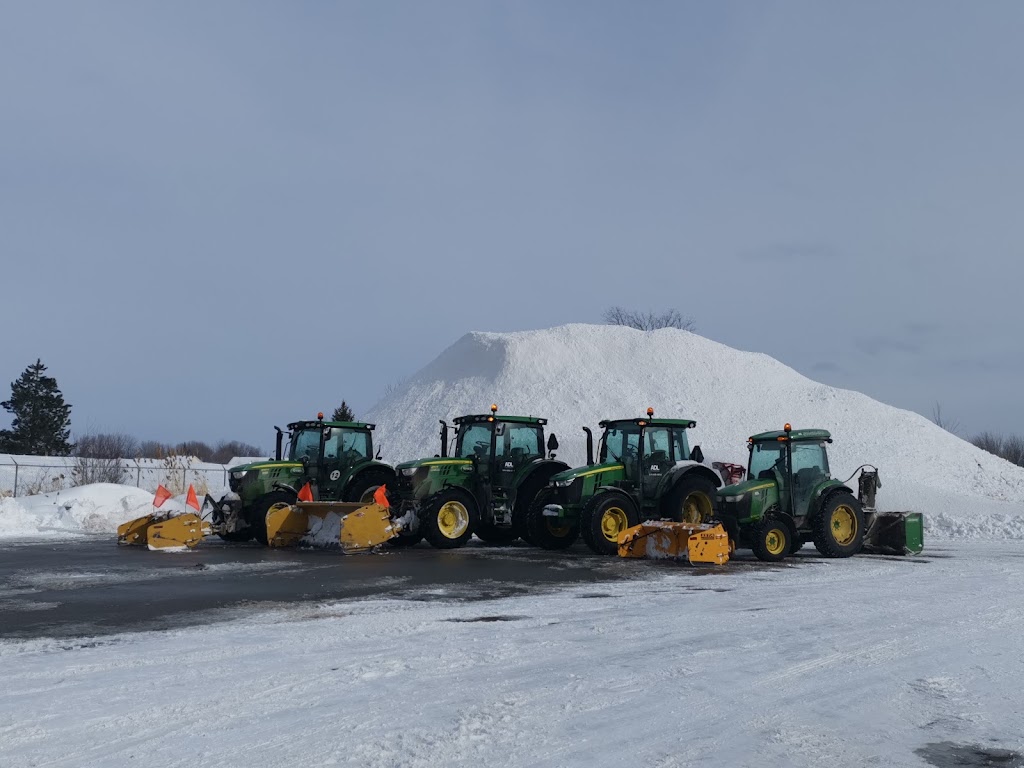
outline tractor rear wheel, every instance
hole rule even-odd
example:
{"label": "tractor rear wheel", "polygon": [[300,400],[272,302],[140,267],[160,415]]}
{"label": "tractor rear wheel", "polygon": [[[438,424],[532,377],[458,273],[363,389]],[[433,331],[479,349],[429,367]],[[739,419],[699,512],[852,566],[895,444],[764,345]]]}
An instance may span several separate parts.
{"label": "tractor rear wheel", "polygon": [[547,550],[563,550],[569,547],[578,539],[580,531],[579,522],[550,517],[544,514],[545,507],[557,500],[557,491],[553,488],[544,488],[535,497],[527,514],[526,525],[529,532],[531,543]]}
{"label": "tractor rear wheel", "polygon": [[256,499],[246,516],[249,523],[251,536],[264,545],[268,545],[266,514],[273,505],[278,503],[293,504],[296,500],[293,494],[283,491],[274,491]]}
{"label": "tractor rear wheel", "polygon": [[815,546],[821,555],[827,557],[844,558],[857,554],[862,548],[865,527],[863,510],[858,500],[848,493],[841,492],[830,495],[825,501],[820,511],[812,518],[812,533]]}
{"label": "tractor rear wheel", "polygon": [[618,554],[618,535],[627,528],[640,524],[632,503],[624,494],[613,492],[606,492],[595,496],[586,504],[581,514],[580,528],[584,541],[591,550],[598,554],[614,556]]}
{"label": "tractor rear wheel", "polygon": [[704,523],[714,515],[714,502],[716,487],[712,481],[692,471],[684,475],[666,495],[663,508],[664,513],[673,521],[697,524]]}
{"label": "tractor rear wheel", "polygon": [[365,504],[373,503],[373,496],[377,489],[393,478],[386,472],[378,469],[376,470],[367,470],[356,478],[345,492],[343,500],[347,502],[357,502]]}
{"label": "tractor rear wheel", "polygon": [[464,546],[472,536],[479,520],[475,501],[466,493],[452,488],[439,492],[426,501],[420,521],[420,530],[425,538],[433,547],[441,549],[452,549]]}
{"label": "tractor rear wheel", "polygon": [[782,560],[790,553],[794,537],[790,526],[778,516],[769,514],[762,519],[750,532],[752,550],[758,559],[765,562],[778,562]]}

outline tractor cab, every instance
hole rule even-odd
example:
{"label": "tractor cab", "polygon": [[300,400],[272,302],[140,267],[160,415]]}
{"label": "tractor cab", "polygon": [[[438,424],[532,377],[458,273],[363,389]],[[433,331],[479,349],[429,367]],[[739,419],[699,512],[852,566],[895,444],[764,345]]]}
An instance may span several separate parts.
{"label": "tractor cab", "polygon": [[325,421],[321,418],[316,421],[302,421],[289,424],[285,461],[302,464],[303,478],[317,486],[319,497],[325,499],[339,499],[341,490],[351,477],[353,470],[363,464],[374,461],[372,434],[375,425],[361,422],[345,422]]}
{"label": "tractor cab", "polygon": [[653,504],[660,484],[679,461],[700,461],[700,450],[696,447],[692,452],[688,445],[687,430],[696,425],[692,420],[649,419],[630,419],[599,422],[604,431],[599,443],[599,463],[604,466],[610,463],[622,465],[621,479],[613,483],[626,490],[636,493],[647,504]]}
{"label": "tractor cab", "polygon": [[833,442],[830,435],[826,430],[809,429],[796,431],[788,430],[760,433],[748,439],[749,458],[748,481],[772,481],[777,489],[778,503],[781,509],[795,518],[806,515],[809,504],[818,489],[831,480],[826,444]]}
{"label": "tractor cab", "polygon": [[[465,416],[454,419],[457,428],[455,456],[472,460],[483,485],[490,488],[496,496],[507,496],[516,483],[517,474],[531,462],[544,457],[544,425],[547,420],[528,417],[498,417],[493,416]],[[553,444],[557,447],[557,441],[552,434]]]}

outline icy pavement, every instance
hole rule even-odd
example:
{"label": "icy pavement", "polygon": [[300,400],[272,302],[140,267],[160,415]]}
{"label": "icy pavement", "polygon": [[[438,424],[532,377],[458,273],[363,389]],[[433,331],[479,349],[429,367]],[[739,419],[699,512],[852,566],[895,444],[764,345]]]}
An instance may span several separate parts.
{"label": "icy pavement", "polygon": [[919,766],[960,754],[1011,755],[998,764],[1014,766],[1024,738],[1022,671],[1024,544],[963,542],[932,548],[920,559],[859,558],[723,573],[659,570],[649,580],[590,584],[542,594],[473,602],[385,600],[309,603],[205,627],[70,640],[3,641],[0,645],[0,766],[358,766],[551,765]]}

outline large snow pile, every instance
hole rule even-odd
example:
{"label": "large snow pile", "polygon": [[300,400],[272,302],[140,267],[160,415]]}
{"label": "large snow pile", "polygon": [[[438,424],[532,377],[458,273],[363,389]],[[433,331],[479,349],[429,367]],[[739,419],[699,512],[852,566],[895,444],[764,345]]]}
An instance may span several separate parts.
{"label": "large snow pile", "polygon": [[[0,538],[17,538],[47,536],[57,537],[93,533],[113,534],[119,524],[152,512],[153,493],[133,487],[101,483],[27,497],[0,498]],[[166,500],[160,511],[171,512],[184,511],[183,498]]]}
{"label": "large snow pile", "polygon": [[377,441],[390,461],[433,455],[438,451],[438,420],[468,413],[484,413],[493,401],[503,413],[545,417],[561,442],[559,456],[575,466],[585,461],[584,424],[596,430],[599,419],[641,416],[650,405],[659,417],[685,417],[697,420],[690,442],[701,444],[708,461],[717,459],[746,464],[745,437],[790,422],[796,428],[826,428],[836,441],[829,447],[833,475],[845,480],[862,462],[878,465],[883,485],[878,499],[881,509],[924,511],[930,534],[1024,537],[1024,469],[983,451],[940,428],[918,414],[880,403],[862,394],[818,384],[765,354],[740,351],[675,328],[646,333],[623,327],[574,324],[545,330],[502,334],[476,332],[465,335],[373,408],[367,419],[378,424]]}

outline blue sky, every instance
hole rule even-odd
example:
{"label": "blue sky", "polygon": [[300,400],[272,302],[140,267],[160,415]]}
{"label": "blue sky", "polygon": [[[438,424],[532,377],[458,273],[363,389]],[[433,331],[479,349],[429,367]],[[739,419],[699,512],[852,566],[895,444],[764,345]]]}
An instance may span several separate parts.
{"label": "blue sky", "polygon": [[1013,2],[489,3],[111,3],[7,3],[0,7],[0,243],[3,263],[1,384],[41,356],[71,402],[74,431],[124,431],[146,439],[242,439],[270,446],[270,425],[332,408],[343,396],[360,412],[468,330],[515,330],[599,319],[605,307],[680,308],[708,338],[776,357],[811,377],[930,415],[936,401],[967,435],[983,430],[1024,433],[1018,385],[1024,375],[1018,296],[1024,278],[1022,192],[1024,6]]}

